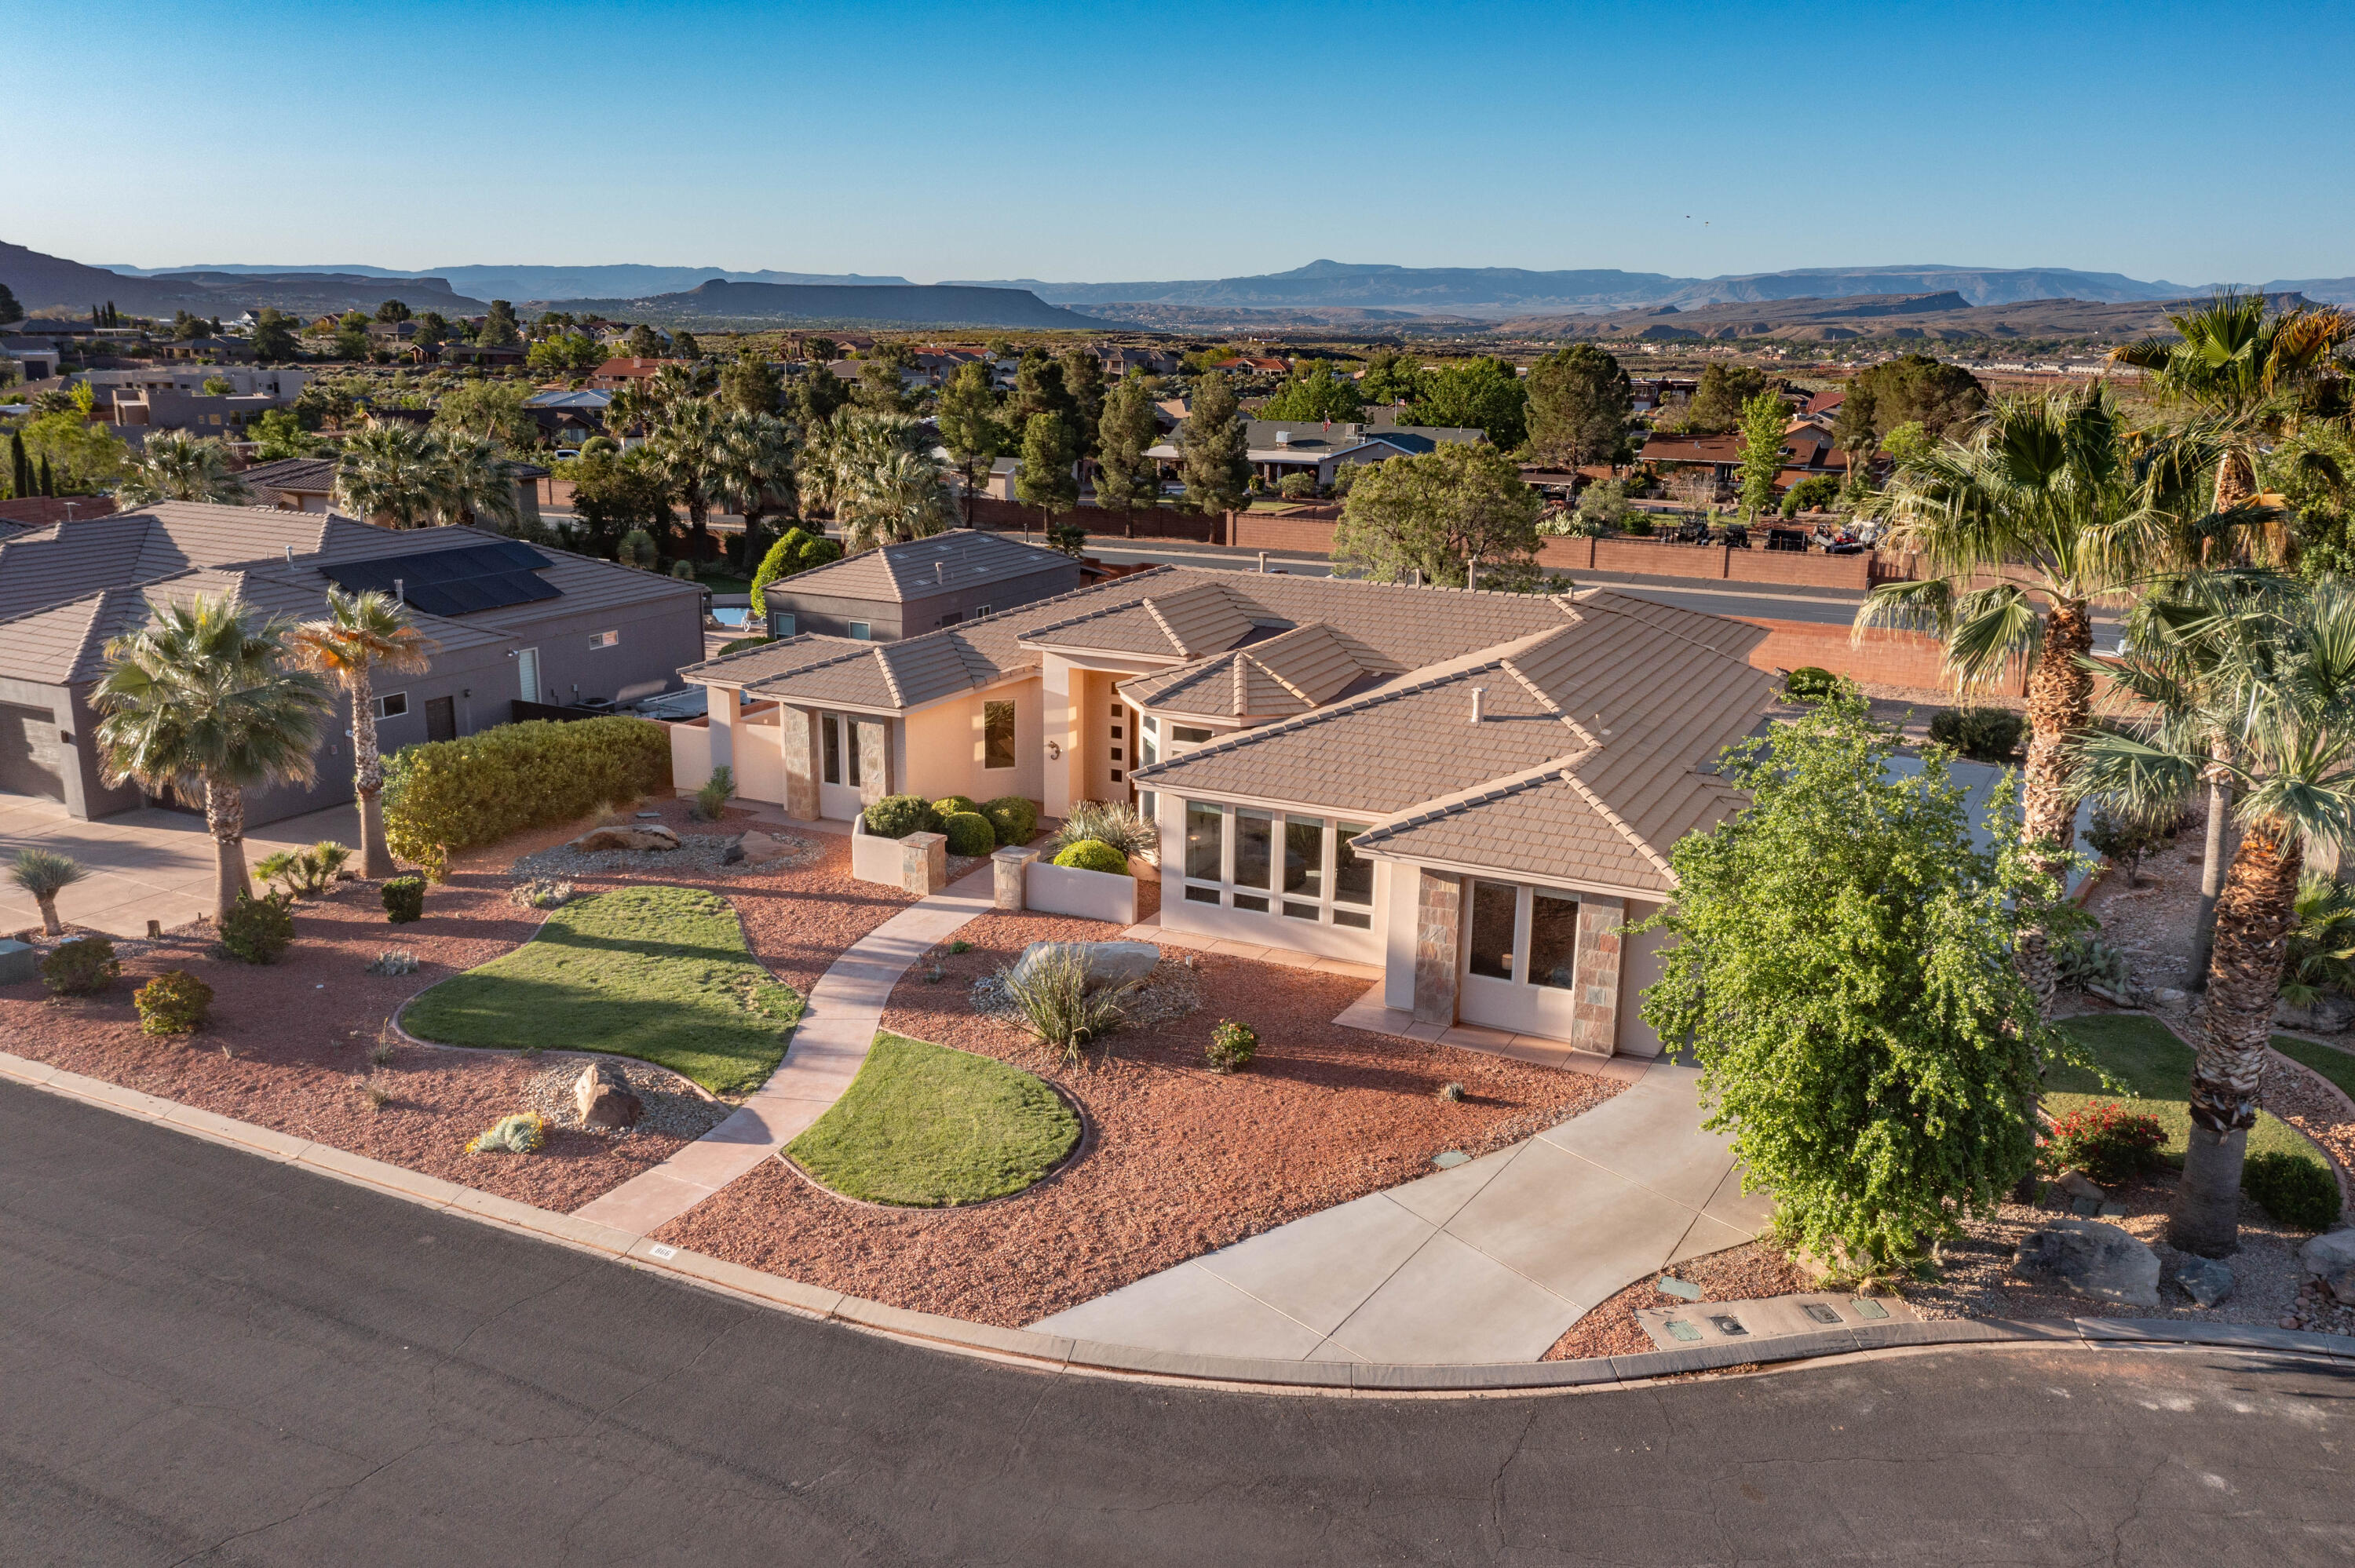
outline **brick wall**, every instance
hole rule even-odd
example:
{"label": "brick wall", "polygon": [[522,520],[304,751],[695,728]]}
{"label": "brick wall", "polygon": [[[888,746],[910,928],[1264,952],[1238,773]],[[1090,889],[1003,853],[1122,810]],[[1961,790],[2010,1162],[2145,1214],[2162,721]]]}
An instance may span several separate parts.
{"label": "brick wall", "polygon": [[81,495],[56,497],[31,496],[0,501],[0,521],[41,527],[68,520],[69,506],[73,519],[87,519],[110,515],[117,509],[112,497]]}
{"label": "brick wall", "polygon": [[[1816,666],[1862,682],[1929,691],[1952,691],[1943,673],[1941,646],[1937,640],[1924,633],[1881,630],[1870,630],[1862,643],[1852,646],[1847,626],[1736,616],[1745,623],[1766,629],[1770,635],[1750,652],[1750,662],[1756,668],[1770,670]],[[1991,688],[1995,695],[2024,696],[2028,672],[2024,663],[2017,663]]]}
{"label": "brick wall", "polygon": [[[1053,513],[1048,521],[1053,525],[1077,525],[1092,536],[1187,540],[1212,544],[1220,542],[1223,528],[1223,519],[1159,508],[1119,513],[1091,506],[1079,506]],[[974,527],[999,531],[1041,531],[1041,509],[986,496],[975,496],[972,501]],[[956,504],[959,516],[964,515],[962,497]]]}

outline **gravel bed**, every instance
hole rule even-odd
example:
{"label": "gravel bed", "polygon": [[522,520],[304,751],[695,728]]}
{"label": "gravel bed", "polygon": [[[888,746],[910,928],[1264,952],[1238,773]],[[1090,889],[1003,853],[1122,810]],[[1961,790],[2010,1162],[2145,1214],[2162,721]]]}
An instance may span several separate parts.
{"label": "gravel bed", "polygon": [[1769,1242],[1757,1240],[1657,1271],[1614,1294],[1582,1316],[1540,1359],[1553,1361],[1647,1353],[1657,1348],[1635,1319],[1636,1310],[1684,1303],[1657,1289],[1658,1280],[1669,1275],[1701,1287],[1703,1301],[1754,1300],[1808,1291],[1812,1285],[1781,1250]]}
{"label": "gravel bed", "polygon": [[[1202,1003],[1201,984],[1202,956],[1198,953],[1185,953],[1163,959],[1146,977],[1143,984],[1123,1002],[1124,1030],[1140,1030],[1181,1019],[1199,1010]],[[975,978],[968,989],[969,1004],[976,1013],[1019,1027],[1023,1022],[1019,1009],[996,971]]]}
{"label": "gravel bed", "polygon": [[[523,1090],[523,1109],[542,1115],[555,1126],[602,1139],[622,1139],[662,1133],[686,1141],[699,1139],[730,1115],[735,1107],[701,1094],[687,1079],[657,1065],[632,1058],[569,1054],[528,1078]],[[600,1060],[613,1062],[644,1106],[636,1126],[624,1129],[589,1128],[581,1119],[572,1088],[587,1064]]]}
{"label": "gravel bed", "polygon": [[[726,858],[741,835],[741,830],[735,833],[682,832],[679,849],[660,851],[614,850],[580,853],[560,844],[518,857],[507,868],[507,874],[520,879],[572,877],[599,874],[623,874],[666,880],[699,877],[735,876],[815,865],[824,856],[819,844],[794,834],[773,833],[790,851],[783,858],[758,868],[741,859],[731,863]],[[614,825],[635,825],[626,818]]]}
{"label": "gravel bed", "polygon": [[[1084,1107],[1093,1136],[1083,1156],[1025,1193],[969,1211],[881,1212],[845,1204],[815,1192],[771,1160],[657,1232],[656,1239],[908,1308],[1017,1327],[1265,1229],[1431,1172],[1433,1157],[1449,1149],[1476,1154],[1601,1103],[1622,1086],[1612,1080],[1340,1027],[1330,1021],[1365,990],[1365,981],[1214,954],[1199,955],[1199,987],[1207,1004],[1185,1016],[1120,1031],[1110,1060],[1071,1071],[1013,1025],[973,1009],[973,983],[1017,958],[1030,940],[1103,940],[1118,934],[1101,923],[992,912],[960,930],[969,952],[935,948],[896,987],[882,1026],[919,1039],[992,1055],[1044,1077]],[[1263,1043],[1251,1069],[1226,1077],[1208,1072],[1204,1049],[1219,1015],[1252,1023]],[[1461,1103],[1438,1097],[1447,1081],[1465,1086]],[[937,960],[943,980],[928,984],[922,972]]]}

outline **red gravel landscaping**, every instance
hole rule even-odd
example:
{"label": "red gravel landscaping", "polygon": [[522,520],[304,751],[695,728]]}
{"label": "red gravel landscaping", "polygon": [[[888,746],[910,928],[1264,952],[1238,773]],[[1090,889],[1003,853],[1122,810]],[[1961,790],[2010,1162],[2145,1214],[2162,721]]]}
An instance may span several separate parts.
{"label": "red gravel landscaping", "polygon": [[[1114,1035],[1110,1065],[1070,1071],[1014,1026],[973,1012],[969,987],[1039,938],[1103,939],[1118,933],[1097,922],[991,913],[959,932],[971,952],[935,951],[944,978],[928,984],[920,962],[894,991],[884,1028],[1000,1058],[1054,1081],[1084,1108],[1091,1128],[1082,1157],[1027,1193],[965,1210],[883,1211],[837,1200],[772,1160],[655,1233],[660,1240],[900,1307],[1018,1327],[1263,1230],[1430,1172],[1432,1157],[1450,1148],[1477,1155],[1600,1103],[1621,1086],[1614,1081],[1340,1027],[1329,1022],[1364,991],[1365,980],[1216,955],[1200,958],[1201,1011],[1163,1024]],[[1204,1067],[1204,1047],[1221,1015],[1251,1023],[1262,1041],[1250,1070],[1222,1078]],[[1465,1099],[1450,1104],[1437,1093],[1450,1080],[1464,1085]]]}
{"label": "red gravel landscaping", "polygon": [[1810,1283],[1781,1250],[1769,1242],[1757,1241],[1693,1259],[1653,1274],[1610,1297],[1581,1318],[1540,1359],[1550,1361],[1641,1354],[1658,1349],[1635,1319],[1637,1309],[1680,1305],[1682,1300],[1659,1292],[1656,1282],[1669,1274],[1702,1288],[1704,1301],[1720,1302],[1764,1299],[1808,1290]]}
{"label": "red gravel landscaping", "polygon": [[[521,1105],[523,1087],[538,1065],[518,1054],[458,1051],[397,1043],[389,1064],[372,1066],[368,1054],[395,1008],[427,985],[492,959],[528,938],[544,916],[508,901],[506,866],[519,856],[571,838],[589,823],[529,834],[453,859],[449,881],[428,890],[425,919],[398,927],[386,922],[374,884],[352,883],[295,906],[297,942],[276,964],[260,967],[207,958],[209,927],[183,927],[158,943],[120,943],[124,974],[111,992],[91,999],[52,999],[37,982],[0,987],[0,1044],[16,1054],[553,1210],[570,1211],[677,1151],[681,1139],[647,1131],[619,1139],[557,1128],[535,1156],[466,1155],[465,1141]],[[570,877],[583,892],[644,880],[709,885],[736,904],[752,952],[796,991],[805,992],[838,952],[912,901],[908,895],[849,878],[847,838],[807,832],[825,851],[815,863],[783,871],[709,876],[647,872]],[[216,990],[212,1024],[196,1035],[155,1037],[141,1033],[131,993],[155,972],[185,967]],[[421,969],[407,976],[369,975],[365,966],[389,948],[414,952]],[[683,801],[649,803],[682,833],[716,831],[689,820]],[[369,1084],[388,1097],[380,1108],[370,1105]]]}

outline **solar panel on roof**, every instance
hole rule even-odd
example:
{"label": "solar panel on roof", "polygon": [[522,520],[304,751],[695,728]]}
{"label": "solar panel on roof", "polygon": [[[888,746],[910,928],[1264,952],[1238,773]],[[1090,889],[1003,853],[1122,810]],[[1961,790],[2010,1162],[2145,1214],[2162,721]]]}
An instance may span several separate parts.
{"label": "solar panel on roof", "polygon": [[333,582],[353,593],[373,589],[389,594],[398,591],[408,605],[430,614],[451,617],[561,597],[561,591],[536,575],[536,570],[553,564],[546,556],[520,541],[503,540],[482,545],[358,561],[326,564],[320,568]]}

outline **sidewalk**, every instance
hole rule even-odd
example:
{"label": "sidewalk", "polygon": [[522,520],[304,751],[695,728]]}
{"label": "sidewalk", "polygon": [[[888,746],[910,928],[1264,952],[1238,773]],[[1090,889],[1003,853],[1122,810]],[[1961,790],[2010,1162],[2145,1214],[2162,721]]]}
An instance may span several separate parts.
{"label": "sidewalk", "polygon": [[699,1140],[574,1212],[577,1217],[643,1237],[769,1158],[817,1119],[850,1086],[867,1055],[895,983],[924,952],[994,906],[994,869],[988,864],[896,915],[847,949],[813,987],[783,1064],[736,1112]]}
{"label": "sidewalk", "polygon": [[1317,1213],[1144,1279],[1032,1325],[1034,1330],[1175,1352],[1295,1361],[1455,1364],[1537,1361],[1581,1316],[1625,1286],[1669,1264],[1740,1245],[1763,1232],[1772,1210],[1764,1196],[1742,1194],[1727,1140],[1700,1130],[1695,1069],[1663,1061],[1604,1105],[1517,1145],[1429,1177]]}

